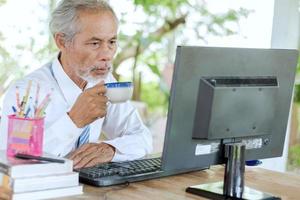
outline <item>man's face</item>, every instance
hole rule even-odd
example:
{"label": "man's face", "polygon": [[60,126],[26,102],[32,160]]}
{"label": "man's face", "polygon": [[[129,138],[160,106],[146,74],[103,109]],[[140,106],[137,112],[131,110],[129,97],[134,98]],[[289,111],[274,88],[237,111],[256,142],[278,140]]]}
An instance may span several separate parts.
{"label": "man's face", "polygon": [[72,41],[67,43],[64,54],[69,70],[72,70],[76,75],[85,80],[89,82],[98,82],[106,78],[108,74],[112,69],[112,60],[116,52],[117,48],[117,33],[118,25],[116,20],[114,16],[111,12],[107,11],[103,11],[100,13],[96,13],[85,11],[81,11],[80,16],[78,22],[80,29],[79,33],[77,33]]}

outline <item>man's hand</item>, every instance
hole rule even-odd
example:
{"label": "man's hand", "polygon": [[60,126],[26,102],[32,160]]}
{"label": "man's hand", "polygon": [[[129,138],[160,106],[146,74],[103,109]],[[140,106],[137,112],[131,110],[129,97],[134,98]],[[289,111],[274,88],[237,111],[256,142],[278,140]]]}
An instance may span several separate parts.
{"label": "man's hand", "polygon": [[72,152],[71,153],[68,157],[69,159],[73,160],[73,163],[74,169],[78,169],[84,167],[90,167],[100,163],[110,162],[111,161],[113,157],[115,152],[115,148],[108,144],[104,143],[89,143],[83,145],[79,148]]}
{"label": "man's hand", "polygon": [[0,186],[0,200],[9,200],[13,197],[11,197],[12,193],[11,190],[3,186]]}
{"label": "man's hand", "polygon": [[103,82],[101,82],[93,87],[86,90],[80,94],[75,103],[71,109],[68,114],[77,127],[80,128],[84,127],[86,125],[91,123],[97,119],[105,116],[107,111],[106,112],[107,106],[108,98],[104,95],[106,91],[106,87],[105,87]]}

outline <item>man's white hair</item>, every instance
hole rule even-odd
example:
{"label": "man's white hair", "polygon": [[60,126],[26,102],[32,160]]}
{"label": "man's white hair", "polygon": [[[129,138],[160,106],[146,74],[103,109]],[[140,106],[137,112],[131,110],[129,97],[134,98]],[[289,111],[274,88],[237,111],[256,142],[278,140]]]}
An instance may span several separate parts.
{"label": "man's white hair", "polygon": [[117,19],[116,15],[112,8],[106,1],[100,0],[62,0],[58,5],[54,11],[52,13],[51,19],[49,24],[50,30],[53,36],[57,33],[63,33],[66,42],[67,41],[71,41],[76,34],[80,31],[80,27],[77,21],[78,21],[79,15],[79,11],[86,10],[95,11],[93,12],[109,11],[113,14],[117,21]]}

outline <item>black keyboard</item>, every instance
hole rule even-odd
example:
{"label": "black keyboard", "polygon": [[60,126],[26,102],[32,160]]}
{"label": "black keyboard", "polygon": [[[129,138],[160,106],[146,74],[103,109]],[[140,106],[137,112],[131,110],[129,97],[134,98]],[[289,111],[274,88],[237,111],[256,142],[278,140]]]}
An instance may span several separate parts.
{"label": "black keyboard", "polygon": [[79,172],[80,182],[81,182],[97,186],[106,186],[125,183],[128,182],[132,182],[137,181],[144,180],[157,177],[161,172],[161,158],[151,158],[149,159],[137,160],[133,161],[121,162],[114,162],[102,164],[97,165],[93,167],[84,168],[77,170]]}

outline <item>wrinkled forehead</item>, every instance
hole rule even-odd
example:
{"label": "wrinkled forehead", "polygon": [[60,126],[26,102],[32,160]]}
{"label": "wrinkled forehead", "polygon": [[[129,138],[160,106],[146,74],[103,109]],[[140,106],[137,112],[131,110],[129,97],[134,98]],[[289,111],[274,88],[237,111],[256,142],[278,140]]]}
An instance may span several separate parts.
{"label": "wrinkled forehead", "polygon": [[84,29],[111,29],[111,31],[114,31],[114,29],[118,29],[118,21],[115,15],[111,11],[107,10],[89,10],[85,9],[80,11],[79,11],[77,20],[76,20],[79,31],[84,31]]}
{"label": "wrinkled forehead", "polygon": [[79,39],[80,40],[88,40],[92,38],[97,38],[100,40],[109,40],[117,38],[118,28],[118,24],[115,17],[112,12],[106,10],[106,11],[99,12],[95,12],[81,11],[81,12],[77,21],[78,30],[75,36],[75,38]]}

